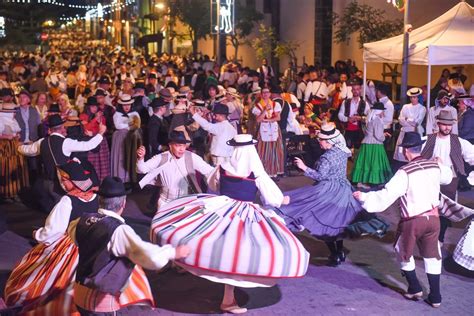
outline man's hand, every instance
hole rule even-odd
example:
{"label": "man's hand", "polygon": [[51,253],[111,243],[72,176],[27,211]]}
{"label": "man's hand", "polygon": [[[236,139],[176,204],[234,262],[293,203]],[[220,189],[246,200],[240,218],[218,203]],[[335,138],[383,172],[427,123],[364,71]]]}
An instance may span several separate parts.
{"label": "man's hand", "polygon": [[193,115],[197,113],[197,110],[195,106],[190,106],[189,108],[189,112]]}
{"label": "man's hand", "polygon": [[281,204],[284,205],[288,205],[290,202],[290,197],[288,196],[284,196],[283,200]]}
{"label": "man's hand", "polygon": [[144,146],[140,146],[137,150],[137,154],[138,160],[139,160],[143,159],[146,153],[146,150]]}
{"label": "man's hand", "polygon": [[356,192],[352,192],[354,193],[352,194],[354,198],[360,201],[362,197],[362,192],[360,191],[354,191]]}
{"label": "man's hand", "polygon": [[105,124],[99,124],[99,133],[100,135],[104,135],[105,131],[106,133],[107,128]]}
{"label": "man's hand", "polygon": [[175,259],[181,259],[186,257],[190,254],[191,250],[189,246],[185,245],[181,245],[177,247],[176,246],[175,255]]}
{"label": "man's hand", "polygon": [[433,160],[439,164],[443,164],[443,162],[441,158],[439,157],[434,157]]}

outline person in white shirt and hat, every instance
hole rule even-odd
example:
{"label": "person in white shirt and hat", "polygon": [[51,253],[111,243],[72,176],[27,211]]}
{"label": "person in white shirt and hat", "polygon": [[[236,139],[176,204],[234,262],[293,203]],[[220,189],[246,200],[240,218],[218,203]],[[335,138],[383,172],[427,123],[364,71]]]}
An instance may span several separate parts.
{"label": "person in white shirt and hat", "polygon": [[[440,90],[437,95],[435,101],[435,105],[430,108],[427,116],[426,131],[426,135],[435,134],[439,131],[437,122],[436,117],[441,111],[447,111],[451,112],[453,117],[457,117],[457,109],[450,105],[451,94],[444,90]],[[458,126],[457,122],[453,122],[452,129],[452,133],[458,135]]]}
{"label": "person in white shirt and hat", "polygon": [[212,139],[210,145],[210,151],[212,162],[215,166],[220,165],[230,159],[233,151],[233,147],[227,145],[226,142],[234,137],[237,133],[237,131],[228,120],[229,110],[227,105],[220,103],[215,103],[212,112],[212,113],[215,124],[208,121],[201,116],[201,111],[194,107],[190,107],[190,111],[193,115],[193,119],[206,131],[212,135]]}
{"label": "person in white shirt and hat", "polygon": [[403,141],[404,133],[411,132],[417,132],[421,135],[423,135],[424,129],[422,126],[422,123],[426,114],[426,109],[423,105],[419,103],[419,97],[422,93],[422,89],[415,87],[408,90],[407,95],[410,99],[411,103],[405,104],[400,112],[398,120],[401,126],[400,133],[398,137],[394,154],[394,159],[403,163],[406,163],[407,161],[403,153],[403,148],[399,146]]}

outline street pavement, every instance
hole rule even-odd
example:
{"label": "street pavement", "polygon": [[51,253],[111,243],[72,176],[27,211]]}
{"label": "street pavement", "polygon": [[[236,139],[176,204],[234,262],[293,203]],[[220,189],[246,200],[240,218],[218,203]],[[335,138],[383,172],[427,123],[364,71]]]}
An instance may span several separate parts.
{"label": "street pavement", "polygon": [[[272,288],[236,289],[236,296],[239,303],[249,309],[248,315],[383,315],[472,315],[474,310],[474,274],[458,266],[449,258],[468,221],[457,222],[448,230],[443,251],[445,257],[441,285],[443,300],[441,308],[434,309],[422,301],[415,302],[406,300],[401,295],[406,288],[404,279],[401,275],[392,247],[399,215],[397,208],[393,206],[379,216],[391,224],[389,233],[383,239],[369,238],[344,241],[348,252],[347,262],[336,268],[326,266],[328,251],[323,243],[306,234],[297,235],[311,255],[310,265],[305,278],[284,280]],[[156,315],[180,315],[217,314],[221,313],[219,306],[223,291],[223,285],[210,282],[187,273],[178,273],[171,268],[161,272],[147,272],[158,308]],[[5,283],[12,268],[31,247],[33,243],[30,237],[33,230],[43,224],[47,214],[41,213],[20,203],[0,204],[0,209],[7,217],[9,230],[0,236],[0,295],[2,295]],[[149,192],[133,193],[129,198],[124,217],[144,239],[148,240],[148,230],[152,215],[145,208]],[[284,191],[312,183],[310,180],[301,176],[283,178],[278,184]],[[417,272],[426,297],[428,290],[428,283],[424,271],[422,258],[416,255]],[[459,201],[467,206],[474,207],[474,191],[460,193]]]}

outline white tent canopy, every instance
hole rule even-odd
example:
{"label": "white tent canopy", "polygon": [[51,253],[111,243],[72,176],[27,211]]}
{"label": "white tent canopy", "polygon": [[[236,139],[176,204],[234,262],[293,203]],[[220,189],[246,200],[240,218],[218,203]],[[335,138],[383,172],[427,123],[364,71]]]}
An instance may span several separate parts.
{"label": "white tent canopy", "polygon": [[[409,43],[409,64],[422,65],[474,64],[474,8],[465,2],[460,2],[444,14],[432,21],[410,32]],[[403,48],[403,34],[391,38],[375,42],[364,44],[363,59],[365,63],[369,62],[388,63],[402,63]]]}

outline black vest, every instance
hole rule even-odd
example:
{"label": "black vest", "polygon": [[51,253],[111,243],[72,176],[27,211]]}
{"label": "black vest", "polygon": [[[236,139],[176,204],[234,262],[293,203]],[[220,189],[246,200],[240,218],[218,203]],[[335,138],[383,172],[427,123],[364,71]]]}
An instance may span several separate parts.
{"label": "black vest", "polygon": [[65,138],[57,135],[51,135],[43,139],[40,146],[40,154],[44,165],[46,178],[49,180],[54,180],[57,178],[56,173],[56,167],[64,164],[71,158],[64,155],[62,148]]}
{"label": "black vest", "polygon": [[[359,103],[357,110],[357,115],[361,116],[365,116],[364,115],[366,104],[365,102],[361,97]],[[352,99],[346,99],[344,102],[345,107],[344,110],[344,117],[345,115],[348,119],[350,115],[350,113],[351,103]]]}
{"label": "black vest", "polygon": [[112,217],[97,213],[82,215],[76,229],[76,239],[79,250],[79,261],[76,274],[76,281],[82,285],[103,292],[116,295],[121,293],[129,278],[135,265],[127,257],[116,257],[108,252],[107,246],[115,230],[123,223],[119,220]]}
{"label": "black vest", "polygon": [[290,109],[290,105],[285,101],[282,99],[278,99],[273,101],[280,103],[282,110],[280,114],[280,120],[278,123],[280,128],[282,132],[286,132],[287,127],[288,123],[288,117]]}
{"label": "black vest", "polygon": [[[450,157],[454,167],[455,172],[461,175],[466,175],[464,165],[464,161],[462,155],[462,148],[459,139],[457,135],[451,134],[450,137]],[[421,154],[422,158],[429,159],[433,158],[434,148],[436,144],[437,134],[428,135],[426,144]]]}
{"label": "black vest", "polygon": [[87,213],[97,213],[99,207],[97,195],[93,200],[87,202],[80,199],[74,196],[72,196],[68,195],[68,196],[71,200],[72,206],[71,214],[69,219],[69,223],[70,222],[82,216],[82,214]]}

